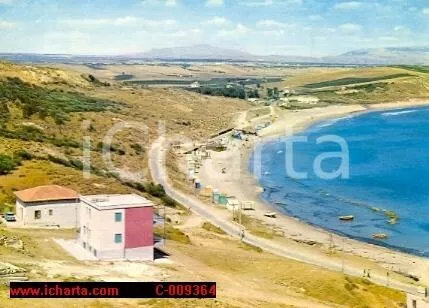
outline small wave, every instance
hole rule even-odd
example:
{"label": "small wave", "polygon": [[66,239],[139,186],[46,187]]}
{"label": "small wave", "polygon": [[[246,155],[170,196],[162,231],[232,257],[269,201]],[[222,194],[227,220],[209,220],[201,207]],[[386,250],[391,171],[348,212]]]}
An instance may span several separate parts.
{"label": "small wave", "polygon": [[403,114],[412,113],[418,111],[417,109],[412,109],[414,110],[407,110],[392,112],[387,112],[380,114],[383,116],[394,116]]}
{"label": "small wave", "polygon": [[325,122],[323,122],[315,127],[316,129],[326,127],[332,126],[334,124],[340,121],[350,119],[354,116],[352,115],[347,115],[342,117],[329,120]]}

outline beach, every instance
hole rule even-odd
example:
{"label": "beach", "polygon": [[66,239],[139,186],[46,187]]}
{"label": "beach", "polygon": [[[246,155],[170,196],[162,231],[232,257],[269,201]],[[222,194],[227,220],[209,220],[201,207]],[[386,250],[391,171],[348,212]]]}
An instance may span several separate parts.
{"label": "beach", "polygon": [[[252,124],[266,121],[268,117],[277,119],[270,125],[258,132],[258,136],[250,136],[247,141],[237,140],[231,141],[226,151],[211,153],[211,158],[203,161],[198,177],[203,185],[209,185],[230,196],[234,196],[241,201],[254,201],[254,210],[246,211],[246,215],[251,216],[273,229],[281,232],[284,236],[277,237],[273,240],[287,244],[296,243],[300,245],[302,249],[311,253],[325,253],[327,249],[334,247],[334,250],[347,253],[350,257],[349,263],[355,257],[360,257],[371,260],[385,268],[394,271],[419,277],[423,283],[429,284],[429,259],[396,251],[380,246],[367,243],[329,232],[316,226],[312,226],[297,219],[280,213],[271,205],[263,201],[260,196],[262,191],[254,176],[249,173],[249,157],[255,147],[263,143],[301,131],[313,124],[322,121],[344,117],[352,114],[366,112],[373,110],[385,110],[427,105],[428,101],[413,100],[401,102],[372,105],[342,105],[308,109],[296,111],[284,111],[277,113],[271,110],[271,114],[249,120]],[[278,217],[272,218],[264,216],[266,212],[276,211]],[[237,119],[237,125],[246,125],[245,117],[241,116]]]}

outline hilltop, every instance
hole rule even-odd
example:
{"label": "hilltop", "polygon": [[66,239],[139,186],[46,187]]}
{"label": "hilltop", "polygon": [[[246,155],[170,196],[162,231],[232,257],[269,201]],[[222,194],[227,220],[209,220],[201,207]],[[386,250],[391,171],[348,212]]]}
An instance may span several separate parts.
{"label": "hilltop", "polygon": [[417,47],[388,47],[352,50],[339,54],[331,55],[320,57],[314,57],[298,55],[276,54],[260,55],[250,53],[244,50],[218,47],[206,44],[198,44],[200,45],[183,46],[164,48],[157,48],[138,53],[106,56],[89,55],[51,54],[0,53],[0,59],[23,62],[84,64],[89,63],[97,64],[98,63],[108,64],[119,63],[133,64],[137,62],[147,63],[148,62],[161,60],[169,62],[204,61],[250,62],[287,63],[330,65],[336,64],[349,65],[392,65],[396,64],[409,65],[429,65],[429,47],[425,46]]}
{"label": "hilltop", "polygon": [[[236,113],[247,108],[248,104],[244,101],[213,97],[206,97],[185,91],[165,89],[142,89],[138,87],[125,87],[119,84],[101,82],[93,76],[66,70],[27,65],[23,66],[7,63],[0,63],[0,114],[2,121],[0,128],[0,136],[1,154],[12,157],[25,150],[33,159],[17,163],[15,171],[4,177],[0,194],[0,203],[2,207],[13,202],[12,191],[36,185],[51,183],[68,185],[77,190],[87,193],[98,193],[109,187],[112,192],[123,192],[130,188],[122,182],[134,180],[128,178],[126,174],[112,174],[102,161],[102,144],[105,134],[116,124],[128,122],[147,125],[148,135],[143,134],[139,129],[127,128],[116,135],[111,148],[113,161],[116,166],[120,164],[130,171],[145,170],[147,157],[146,149],[152,139],[157,136],[159,120],[165,123],[167,133],[175,133],[197,139],[205,137],[229,126]],[[79,170],[82,168],[82,144],[84,135],[91,138],[91,160],[93,171],[92,184],[88,185],[92,180],[84,181]],[[82,125],[83,121],[89,121],[85,129]]]}

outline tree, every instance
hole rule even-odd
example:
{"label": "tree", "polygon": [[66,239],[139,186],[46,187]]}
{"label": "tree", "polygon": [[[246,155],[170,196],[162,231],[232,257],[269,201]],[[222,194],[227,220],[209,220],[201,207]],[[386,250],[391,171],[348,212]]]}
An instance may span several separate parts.
{"label": "tree", "polygon": [[271,88],[267,88],[267,94],[268,98],[271,98],[273,95],[273,89]]}
{"label": "tree", "polygon": [[273,97],[277,99],[279,98],[279,91],[277,87],[274,87],[273,92]]}
{"label": "tree", "polygon": [[9,156],[2,154],[0,154],[0,175],[4,175],[9,173],[13,170],[15,169],[16,165],[12,158]]}

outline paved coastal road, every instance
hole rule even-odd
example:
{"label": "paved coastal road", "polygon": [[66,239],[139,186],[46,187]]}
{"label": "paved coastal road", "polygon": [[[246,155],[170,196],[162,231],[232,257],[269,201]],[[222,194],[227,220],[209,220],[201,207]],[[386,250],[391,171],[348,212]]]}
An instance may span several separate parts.
{"label": "paved coastal road", "polygon": [[[241,227],[232,222],[215,215],[210,211],[210,207],[194,197],[186,194],[172,187],[165,172],[165,165],[164,161],[165,157],[164,138],[161,137],[153,143],[149,153],[149,167],[153,180],[163,186],[167,194],[178,202],[188,207],[194,212],[213,224],[219,227],[232,236],[238,238],[240,237]],[[363,268],[358,268],[343,264],[335,260],[331,260],[327,257],[322,259],[320,255],[314,256],[300,252],[291,247],[286,247],[265,239],[260,238],[247,233],[243,242],[259,247],[265,251],[280,256],[314,265],[331,270],[340,272],[344,271],[346,274],[358,277],[362,277],[363,273]],[[413,285],[390,279],[388,285],[392,288],[414,294],[418,292],[418,288]],[[382,285],[386,285],[388,280],[386,276],[372,274],[370,280],[375,283]]]}

